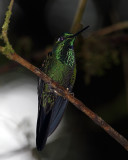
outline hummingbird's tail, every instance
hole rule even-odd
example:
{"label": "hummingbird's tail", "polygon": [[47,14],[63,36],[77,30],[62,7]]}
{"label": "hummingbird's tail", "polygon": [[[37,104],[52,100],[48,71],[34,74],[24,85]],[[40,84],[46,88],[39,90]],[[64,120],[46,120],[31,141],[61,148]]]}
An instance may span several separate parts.
{"label": "hummingbird's tail", "polygon": [[45,112],[43,107],[41,107],[38,114],[37,124],[36,133],[36,142],[37,150],[40,151],[43,149],[46,143],[46,139],[47,141],[49,127],[48,127],[50,122],[51,112],[51,110],[47,115]]}

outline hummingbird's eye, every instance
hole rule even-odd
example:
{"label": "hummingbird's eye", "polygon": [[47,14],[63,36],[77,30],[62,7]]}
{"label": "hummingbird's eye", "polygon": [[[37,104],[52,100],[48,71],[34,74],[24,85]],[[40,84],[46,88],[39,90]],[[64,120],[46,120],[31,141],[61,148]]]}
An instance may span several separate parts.
{"label": "hummingbird's eye", "polygon": [[58,40],[59,41],[63,41],[65,39],[63,37],[59,37]]}

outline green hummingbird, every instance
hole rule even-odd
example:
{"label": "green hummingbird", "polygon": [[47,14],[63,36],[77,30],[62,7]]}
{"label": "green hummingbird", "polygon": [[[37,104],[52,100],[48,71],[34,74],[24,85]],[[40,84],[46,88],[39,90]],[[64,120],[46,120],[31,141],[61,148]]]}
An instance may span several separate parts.
{"label": "green hummingbird", "polygon": [[[71,92],[75,82],[76,74],[76,68],[75,55],[73,47],[76,36],[82,32],[90,26],[87,26],[80,31],[75,34],[64,33],[56,42],[52,52],[48,54],[47,58],[43,62],[41,70],[50,77],[50,78],[58,83],[66,89],[68,89],[70,93]],[[36,140],[37,150],[41,151],[44,147],[46,143],[48,136],[50,136],[56,128],[58,125],[63,115],[65,109],[67,105],[68,102],[69,101],[58,95],[57,94],[53,88],[48,84],[44,83],[44,81],[39,78],[38,85],[38,116],[37,121],[36,136]]]}

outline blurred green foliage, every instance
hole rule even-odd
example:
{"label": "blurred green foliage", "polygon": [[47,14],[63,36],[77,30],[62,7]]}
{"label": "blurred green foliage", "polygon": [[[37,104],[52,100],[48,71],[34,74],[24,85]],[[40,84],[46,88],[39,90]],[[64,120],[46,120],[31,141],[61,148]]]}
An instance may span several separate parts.
{"label": "blurred green foliage", "polygon": [[105,74],[106,70],[111,68],[113,64],[114,65],[118,65],[120,61],[119,58],[119,51],[116,47],[116,46],[112,44],[109,40],[109,38],[99,37],[92,37],[91,35],[91,37],[87,39],[83,39],[82,44],[80,40],[79,43],[76,45],[81,45],[81,46],[77,48],[78,52],[77,57],[79,60],[78,67],[79,65],[80,69],[84,70],[85,76],[85,81],[87,84],[90,83],[91,77],[94,76],[101,76]]}

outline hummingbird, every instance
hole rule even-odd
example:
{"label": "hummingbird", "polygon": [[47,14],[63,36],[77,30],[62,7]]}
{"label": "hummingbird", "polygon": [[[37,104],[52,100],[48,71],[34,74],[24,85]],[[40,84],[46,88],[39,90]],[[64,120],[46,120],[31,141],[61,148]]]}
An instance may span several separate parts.
{"label": "hummingbird", "polygon": [[[82,32],[90,26],[87,26],[75,34],[65,33],[61,36],[59,37],[54,46],[52,52],[50,52],[44,61],[42,65],[42,66],[41,70],[50,77],[50,78],[58,83],[70,92],[71,92],[75,82],[76,76],[76,66],[74,48],[73,48],[76,37]],[[48,84],[47,84],[40,78],[39,77],[38,84],[38,116],[37,120],[36,137],[36,142],[37,150],[40,151],[43,149],[46,143],[47,139],[54,131],[58,125],[61,120],[62,117],[68,102],[68,100],[58,95],[57,94],[55,90]]]}

